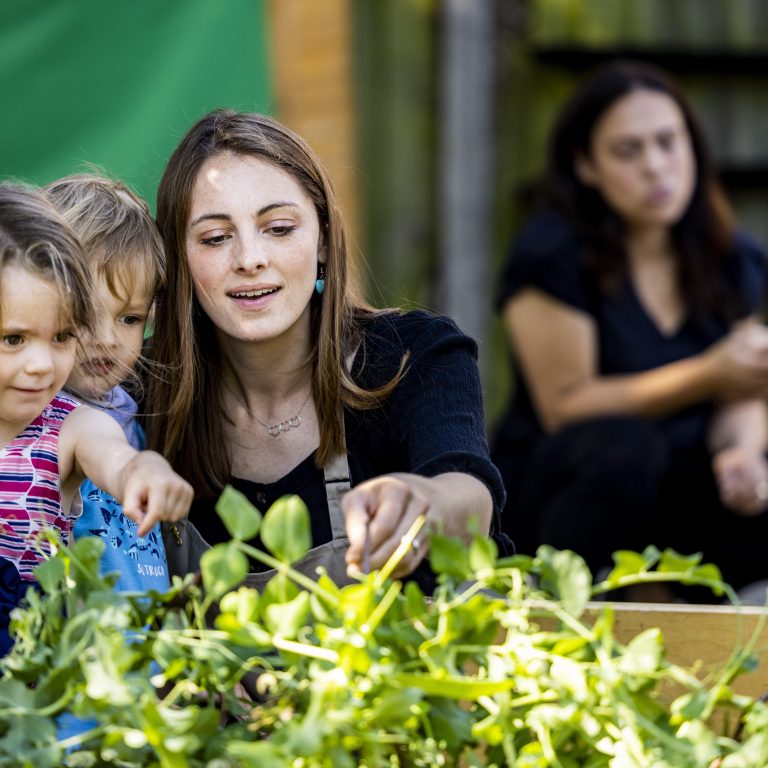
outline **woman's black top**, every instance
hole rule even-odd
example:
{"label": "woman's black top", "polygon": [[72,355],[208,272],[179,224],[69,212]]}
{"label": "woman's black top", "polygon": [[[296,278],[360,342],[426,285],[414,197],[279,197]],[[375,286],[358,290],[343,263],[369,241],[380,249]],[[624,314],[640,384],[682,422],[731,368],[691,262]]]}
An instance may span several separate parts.
{"label": "woman's black top", "polygon": [[[527,287],[535,288],[592,317],[598,332],[598,371],[600,375],[629,374],[645,371],[698,354],[727,333],[731,322],[714,314],[704,317],[688,317],[674,333],[663,333],[647,313],[628,279],[612,294],[599,290],[595,275],[589,265],[584,242],[570,224],[554,211],[543,211],[533,218],[520,234],[510,253],[503,272],[496,300],[499,309],[519,291]],[[723,266],[720,278],[731,294],[737,298],[741,317],[761,311],[765,298],[768,265],[765,253],[758,244],[740,233],[734,240],[733,248]],[[515,390],[509,409],[499,424],[494,441],[494,457],[527,454],[543,431],[533,406],[524,375],[517,375]],[[672,448],[683,448],[704,442],[714,403],[692,405],[657,422]]]}
{"label": "woman's black top", "polygon": [[[421,311],[375,315],[365,321],[363,341],[354,359],[352,375],[357,384],[366,389],[379,388],[397,375],[404,353],[409,352],[406,373],[382,406],[372,410],[345,409],[346,443],[352,486],[386,473],[407,472],[429,477],[448,472],[462,472],[475,476],[489,488],[494,502],[494,533],[499,531],[499,514],[504,504],[505,493],[499,473],[490,460],[485,428],[481,387],[477,367],[477,346],[473,340],[461,332],[453,321]],[[243,493],[262,512],[284,494],[298,494],[310,509],[314,546],[332,540],[323,472],[315,466],[313,453],[280,480],[267,484],[232,477],[232,485]],[[190,519],[210,544],[230,539],[214,508],[215,498],[196,499],[190,512]],[[500,549],[505,549],[505,537],[499,537]]]}

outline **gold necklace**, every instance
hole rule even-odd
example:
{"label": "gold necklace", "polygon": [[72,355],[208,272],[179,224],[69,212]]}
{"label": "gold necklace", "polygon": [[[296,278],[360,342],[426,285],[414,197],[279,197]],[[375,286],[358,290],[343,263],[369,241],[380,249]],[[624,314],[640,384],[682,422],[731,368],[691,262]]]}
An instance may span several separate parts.
{"label": "gold necklace", "polygon": [[308,401],[311,394],[311,388],[296,415],[288,419],[272,425],[262,422],[254,413],[253,416],[266,430],[269,435],[275,437],[292,429],[296,429],[301,425],[302,421],[301,415]]}

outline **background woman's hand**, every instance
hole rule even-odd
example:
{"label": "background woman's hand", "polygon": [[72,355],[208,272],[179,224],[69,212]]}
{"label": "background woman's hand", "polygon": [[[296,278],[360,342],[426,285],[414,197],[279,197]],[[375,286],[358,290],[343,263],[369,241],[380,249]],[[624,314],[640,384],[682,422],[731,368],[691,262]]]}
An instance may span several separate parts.
{"label": "background woman's hand", "polygon": [[768,328],[762,325],[750,324],[735,329],[705,352],[713,378],[715,392],[724,399],[735,399],[768,396]]}
{"label": "background woman's hand", "polygon": [[713,455],[712,466],[721,500],[726,507],[741,515],[754,516],[764,512],[768,506],[768,462],[761,452],[750,452],[741,447],[729,447],[719,451]]}

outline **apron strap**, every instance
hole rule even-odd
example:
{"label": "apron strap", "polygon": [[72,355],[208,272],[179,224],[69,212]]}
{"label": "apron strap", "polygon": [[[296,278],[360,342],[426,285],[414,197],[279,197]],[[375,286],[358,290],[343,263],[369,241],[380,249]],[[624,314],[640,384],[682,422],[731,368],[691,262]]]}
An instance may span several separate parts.
{"label": "apron strap", "polygon": [[[324,468],[326,494],[333,540],[346,537],[343,515],[340,504],[342,496],[351,488],[351,473],[349,467],[346,449],[346,437],[344,431],[344,420],[342,417],[342,452],[332,457]],[[347,357],[346,362],[347,367],[350,372],[359,347],[358,343]]]}
{"label": "apron strap", "polygon": [[342,496],[351,488],[351,476],[346,452],[333,456],[324,468],[326,494],[333,538],[334,540],[345,537],[344,518],[340,504]]}

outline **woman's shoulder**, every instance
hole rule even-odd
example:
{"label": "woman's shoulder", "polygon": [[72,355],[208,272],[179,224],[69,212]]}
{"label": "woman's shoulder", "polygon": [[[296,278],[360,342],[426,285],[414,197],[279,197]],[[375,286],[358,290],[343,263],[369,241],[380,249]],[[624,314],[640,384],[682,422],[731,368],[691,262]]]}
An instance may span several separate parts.
{"label": "woman's shoulder", "polygon": [[591,274],[586,258],[585,242],[574,226],[560,213],[551,208],[540,211],[525,223],[510,248],[499,280],[495,306],[500,310],[509,299],[524,288],[533,287],[579,309],[589,311],[591,291]]}
{"label": "woman's shoulder", "polygon": [[352,369],[359,374],[364,371],[378,380],[382,375],[386,379],[391,378],[398,370],[406,353],[411,361],[427,358],[437,350],[456,349],[466,349],[471,354],[477,355],[477,347],[475,341],[465,334],[451,318],[423,309],[416,309],[407,311],[392,310],[373,313],[361,319],[362,341]]}
{"label": "woman's shoulder", "polygon": [[733,248],[733,252],[736,258],[755,268],[765,272],[768,268],[768,253],[763,245],[753,236],[744,230],[739,230],[734,234]]}
{"label": "woman's shoulder", "polygon": [[554,255],[559,255],[566,251],[580,250],[583,246],[583,239],[572,223],[567,220],[565,216],[554,208],[543,208],[535,213],[524,222],[511,247],[511,255],[518,258],[529,256],[543,258]]}
{"label": "woman's shoulder", "polygon": [[748,233],[742,231],[735,233],[729,258],[725,262],[722,274],[729,289],[740,304],[736,315],[741,316],[763,311],[768,290],[768,255],[762,244]]}
{"label": "woman's shoulder", "polygon": [[763,246],[755,237],[744,231],[739,231],[734,234],[730,256],[725,263],[725,276],[727,280],[739,293],[750,288],[764,288],[768,278],[768,254]]}
{"label": "woman's shoulder", "polygon": [[366,345],[372,344],[404,350],[416,344],[454,335],[464,336],[455,321],[448,317],[425,309],[391,310],[373,313],[363,320],[362,327]]}

